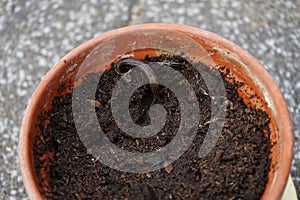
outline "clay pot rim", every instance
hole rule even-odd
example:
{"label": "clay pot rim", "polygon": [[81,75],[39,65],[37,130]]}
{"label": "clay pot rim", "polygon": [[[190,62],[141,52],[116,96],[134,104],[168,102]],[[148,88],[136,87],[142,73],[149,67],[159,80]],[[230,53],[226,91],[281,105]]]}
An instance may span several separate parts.
{"label": "clay pot rim", "polygon": [[100,35],[85,42],[72,50],[66,55],[53,67],[49,70],[34,92],[27,107],[22,123],[20,133],[19,154],[20,165],[23,181],[30,199],[43,199],[36,183],[34,175],[28,170],[33,168],[31,161],[29,145],[30,139],[30,127],[33,122],[32,120],[34,112],[37,106],[37,103],[43,91],[47,89],[49,82],[53,81],[55,76],[61,72],[66,66],[66,62],[70,62],[75,58],[106,39],[125,32],[135,31],[138,29],[144,29],[171,30],[181,32],[190,35],[196,35],[200,38],[216,44],[220,47],[226,49],[238,57],[247,67],[255,68],[258,76],[263,80],[266,87],[272,91],[270,97],[276,105],[281,105],[278,110],[280,114],[283,126],[283,130],[284,134],[279,135],[282,137],[281,141],[285,141],[281,144],[282,148],[279,172],[274,177],[277,181],[271,192],[267,194],[263,194],[262,198],[267,195],[271,199],[279,199],[283,192],[288,178],[293,156],[293,131],[292,124],[288,110],[284,98],[272,77],[267,71],[256,59],[243,49],[236,44],[214,33],[194,27],[182,25],[161,23],[147,23],[120,28]]}

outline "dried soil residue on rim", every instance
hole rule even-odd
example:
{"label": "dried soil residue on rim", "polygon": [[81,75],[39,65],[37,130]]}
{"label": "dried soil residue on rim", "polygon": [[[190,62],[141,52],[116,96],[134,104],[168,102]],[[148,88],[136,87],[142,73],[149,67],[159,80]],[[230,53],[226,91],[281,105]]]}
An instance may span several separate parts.
{"label": "dried soil residue on rim", "polygon": [[[41,131],[35,139],[33,149],[34,153],[35,166],[41,190],[46,199],[198,199],[259,199],[263,192],[268,179],[268,173],[271,161],[269,157],[271,146],[269,138],[270,133],[268,114],[261,110],[247,107],[236,91],[243,83],[234,82],[230,84],[224,80],[227,99],[227,107],[225,123],[221,134],[216,145],[210,153],[203,158],[198,158],[198,152],[206,134],[211,118],[211,98],[202,78],[191,64],[181,57],[162,56],[153,58],[145,58],[144,63],[155,62],[178,63],[171,67],[179,72],[188,80],[196,94],[200,110],[199,128],[196,136],[190,148],[177,160],[165,168],[149,173],[128,173],[115,170],[104,165],[84,147],[76,131],[72,114],[72,93],[54,97],[52,110],[42,113],[40,119],[39,126]],[[86,99],[91,105],[91,109],[95,109],[102,129],[106,135],[115,145],[128,151],[151,152],[163,147],[170,142],[177,132],[181,114],[178,101],[174,93],[163,86],[159,86],[159,99],[153,100],[150,84],[140,87],[134,94],[129,105],[132,118],[137,124],[148,125],[150,119],[147,113],[153,101],[162,104],[168,113],[165,126],[156,136],[145,139],[131,137],[118,128],[113,118],[110,105],[112,90],[121,76],[113,68],[103,74],[99,82],[97,91],[94,99]],[[95,74],[90,74],[84,80],[80,87],[84,88],[95,78]],[[43,171],[49,170],[48,184],[43,175]],[[54,154],[53,158],[46,158],[44,155],[50,152]],[[46,125],[45,120],[50,118],[50,123]],[[222,74],[223,78],[227,76],[228,71]]]}

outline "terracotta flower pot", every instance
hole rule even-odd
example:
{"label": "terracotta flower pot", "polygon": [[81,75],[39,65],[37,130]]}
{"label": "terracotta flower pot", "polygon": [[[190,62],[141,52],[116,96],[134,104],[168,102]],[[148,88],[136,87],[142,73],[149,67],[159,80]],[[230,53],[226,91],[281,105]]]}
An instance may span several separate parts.
{"label": "terracotta flower pot", "polygon": [[[123,56],[128,56],[139,59],[143,59],[145,55],[156,56],[167,51],[182,55],[195,62],[200,61],[207,65],[213,64],[226,67],[232,72],[231,76],[246,83],[248,83],[237,91],[244,99],[248,105],[260,108],[268,113],[270,117],[271,141],[277,143],[272,147],[271,154],[272,161],[267,185],[261,199],[280,199],[288,179],[293,153],[293,133],[292,126],[287,107],[283,97],[274,81],[266,70],[258,61],[237,45],[215,34],[197,28],[179,25],[163,24],[144,24],[119,29],[109,32],[88,41],[73,50],[48,72],[35,91],[29,104],[22,124],[21,131],[19,149],[19,155],[22,175],[27,192],[31,199],[43,199],[42,195],[39,188],[33,162],[33,141],[37,133],[38,128],[36,123],[39,119],[40,113],[51,108],[51,104],[53,97],[57,96],[59,86],[64,83],[67,87],[72,85],[76,79],[76,84],[81,84],[76,78],[77,75],[84,76],[86,73],[94,71],[104,71],[108,65]],[[102,58],[97,57],[93,58],[93,55],[100,55],[92,52],[96,52],[101,51]],[[250,94],[257,94],[256,98],[245,98]],[[85,59],[88,55],[90,62],[86,64]]]}

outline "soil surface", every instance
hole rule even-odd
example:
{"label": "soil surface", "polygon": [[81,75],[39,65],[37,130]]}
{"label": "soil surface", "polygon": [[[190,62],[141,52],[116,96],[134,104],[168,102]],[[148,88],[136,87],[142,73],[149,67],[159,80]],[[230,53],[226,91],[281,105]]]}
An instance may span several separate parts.
{"label": "soil surface", "polygon": [[[263,192],[268,179],[268,173],[271,161],[269,157],[271,146],[269,138],[269,116],[262,110],[247,107],[236,91],[243,83],[234,82],[230,83],[224,80],[226,91],[226,116],[222,133],[216,145],[208,155],[203,158],[198,158],[198,151],[206,135],[209,124],[214,122],[211,118],[211,104],[212,100],[201,76],[195,68],[186,60],[177,56],[162,56],[153,58],[145,57],[144,63],[162,62],[175,64],[169,66],[181,73],[189,82],[196,94],[200,110],[199,128],[191,146],[181,157],[165,168],[150,173],[128,173],[115,170],[104,165],[84,146],[77,133],[72,114],[72,92],[54,98],[52,110],[41,114],[39,125],[41,131],[37,136],[34,143],[35,161],[35,166],[41,190],[46,199],[163,199],[259,199]],[[117,73],[114,66],[104,73],[99,81],[95,99],[87,99],[91,104],[91,109],[95,109],[100,126],[110,141],[119,147],[128,151],[149,152],[155,151],[164,147],[173,139],[178,130],[181,117],[181,112],[178,100],[173,92],[164,86],[159,85],[157,98],[153,94],[153,87],[149,84],[140,87],[132,96],[129,106],[130,114],[134,122],[142,126],[148,125],[151,121],[148,112],[151,105],[156,103],[160,104],[165,108],[167,115],[165,126],[155,136],[148,138],[136,138],[128,135],[118,128],[111,111],[111,101],[112,91],[122,74]],[[94,80],[97,74],[89,74],[84,80],[81,89],[88,88],[89,83]],[[229,72],[228,70],[222,73],[223,79]],[[48,171],[49,177],[42,175]],[[208,67],[199,64],[204,70]],[[46,119],[51,119],[48,125]],[[46,153],[52,157],[45,157]]]}

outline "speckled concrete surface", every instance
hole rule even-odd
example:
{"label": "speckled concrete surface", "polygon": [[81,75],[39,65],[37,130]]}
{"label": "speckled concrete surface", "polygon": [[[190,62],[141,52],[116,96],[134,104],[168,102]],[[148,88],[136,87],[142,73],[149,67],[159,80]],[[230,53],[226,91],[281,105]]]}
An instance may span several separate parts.
{"label": "speckled concrete surface", "polygon": [[45,73],[63,56],[69,51],[83,42],[106,31],[132,24],[148,22],[169,22],[196,26],[214,32],[227,38],[240,45],[247,50],[262,63],[266,66],[280,87],[288,104],[295,130],[295,152],[292,170],[292,174],[299,196],[300,184],[300,99],[300,0],[281,1],[269,0],[265,1],[233,0],[192,1],[176,0],[169,1],[163,0],[133,0],[123,1],[111,0],[107,1],[95,0],[88,2],[54,0],[50,1],[41,0],[22,1],[24,0],[12,1],[0,0],[0,136],[0,199],[24,199],[28,198],[22,183],[17,156],[19,130],[22,118],[28,101],[35,88]]}

